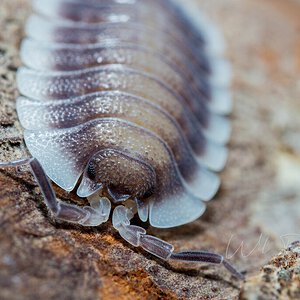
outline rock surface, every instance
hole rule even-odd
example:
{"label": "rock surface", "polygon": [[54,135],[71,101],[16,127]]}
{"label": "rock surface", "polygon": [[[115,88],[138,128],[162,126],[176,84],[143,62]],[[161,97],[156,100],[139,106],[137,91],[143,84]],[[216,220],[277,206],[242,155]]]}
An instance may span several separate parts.
{"label": "rock surface", "polygon": [[280,299],[284,300],[287,299],[300,299],[300,241],[295,241],[287,249],[282,251],[276,256],[271,259],[269,263],[262,268],[260,274],[248,278],[242,289],[240,298],[241,300],[254,299],[262,299],[275,300]]}
{"label": "rock surface", "polygon": [[[194,0],[201,8],[219,27],[224,34],[228,45],[227,54],[233,65],[233,94],[235,105],[232,116],[233,130],[228,164],[222,175],[222,187],[216,198],[209,203],[207,212],[201,219],[182,227],[170,230],[159,230],[149,228],[148,232],[173,243],[178,250],[191,249],[208,249],[224,254],[241,269],[247,270],[249,278],[258,271],[268,260],[291,240],[299,240],[300,208],[300,141],[300,101],[300,44],[299,40],[300,22],[300,3],[295,0],[209,0]],[[222,268],[205,264],[197,266],[163,263],[142,251],[129,246],[111,227],[111,222],[97,228],[84,228],[55,221],[47,211],[41,194],[28,170],[25,166],[19,170],[9,169],[0,171],[0,299],[207,299],[238,299],[243,284],[235,280]],[[1,0],[0,19],[0,119],[0,162],[28,156],[22,137],[22,130],[16,116],[14,101],[17,95],[15,75],[20,62],[18,50],[25,20],[30,11],[29,2],[24,0]],[[59,199],[78,201],[75,197],[56,188]],[[264,278],[258,276],[254,285],[257,291],[264,282]],[[252,299],[247,296],[250,279],[243,289],[243,299]]]}

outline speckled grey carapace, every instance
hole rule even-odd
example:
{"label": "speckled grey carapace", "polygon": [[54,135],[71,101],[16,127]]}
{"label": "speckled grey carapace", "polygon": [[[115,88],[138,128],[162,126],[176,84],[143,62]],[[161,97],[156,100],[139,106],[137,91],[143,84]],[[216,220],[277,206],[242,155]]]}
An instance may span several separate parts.
{"label": "speckled grey carapace", "polygon": [[[21,46],[21,57],[25,65],[17,71],[17,84],[22,96],[17,99],[17,112],[24,131],[24,139],[32,157],[0,164],[3,167],[29,164],[44,196],[46,205],[58,219],[87,226],[97,226],[107,221],[113,205],[112,220],[113,226],[127,242],[135,246],[140,246],[158,258],[198,262],[204,261],[223,265],[238,278],[244,278],[222,255],[205,251],[187,251],[175,253],[173,245],[146,233],[144,227],[133,225],[129,222],[137,212],[141,220],[159,228],[169,228],[192,222],[204,213],[206,206],[205,202],[211,199],[219,188],[220,180],[214,172],[223,169],[228,152],[224,145],[228,140],[230,132],[229,122],[224,115],[230,111],[231,102],[228,90],[229,66],[220,56],[214,41],[214,31],[204,22],[199,21],[199,15],[195,17],[193,9],[187,12],[185,6],[175,0],[128,0],[104,2],[99,0],[55,0],[50,2],[43,0],[33,0],[34,13],[28,20],[26,28],[27,37]],[[77,187],[77,195],[88,200],[89,206],[82,206],[57,200],[49,178],[64,190],[71,191]]]}
{"label": "speckled grey carapace", "polygon": [[[219,179],[211,170],[221,170],[226,162],[227,151],[223,144],[228,140],[230,129],[228,121],[222,114],[230,110],[230,98],[227,90],[228,76],[218,76],[228,74],[227,63],[217,55],[207,52],[207,42],[205,35],[195,29],[187,19],[176,17],[179,11],[171,5],[168,12],[162,11],[163,1],[138,1],[134,4],[128,3],[88,1],[84,3],[78,0],[56,0],[49,2],[40,0],[32,2],[36,13],[29,18],[26,28],[28,38],[24,40],[21,49],[22,59],[26,66],[19,69],[17,78],[20,91],[25,97],[20,97],[16,103],[20,120],[25,129],[25,141],[32,155],[39,160],[47,175],[63,189],[72,190],[85,170],[82,181],[90,194],[93,180],[98,180],[101,187],[109,190],[114,199],[125,199],[122,194],[142,202],[149,207],[149,222],[156,227],[170,227],[180,225],[199,217],[203,212],[205,206],[203,202],[212,198],[219,186]],[[88,167],[94,159],[93,171],[96,175],[87,187]],[[148,173],[143,171],[146,165],[152,168]],[[168,218],[167,214],[177,214],[177,218]],[[149,174],[144,176],[144,184],[140,179],[141,174]],[[78,194],[85,197],[82,187]],[[166,214],[164,220],[156,216]],[[135,167],[128,167],[130,160]],[[133,180],[129,186],[127,178]],[[107,150],[111,155],[103,155]],[[117,162],[119,169],[114,168]]]}

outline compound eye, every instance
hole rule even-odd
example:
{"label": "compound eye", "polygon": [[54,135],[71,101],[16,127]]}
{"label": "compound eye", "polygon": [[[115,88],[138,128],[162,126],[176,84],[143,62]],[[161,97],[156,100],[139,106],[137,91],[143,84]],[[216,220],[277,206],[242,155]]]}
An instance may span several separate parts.
{"label": "compound eye", "polygon": [[147,190],[143,196],[143,198],[147,198],[153,195],[154,194],[154,190],[155,189],[151,188]]}
{"label": "compound eye", "polygon": [[96,176],[96,173],[94,164],[91,162],[88,163],[87,171],[86,173],[88,178],[92,180],[95,180]]}

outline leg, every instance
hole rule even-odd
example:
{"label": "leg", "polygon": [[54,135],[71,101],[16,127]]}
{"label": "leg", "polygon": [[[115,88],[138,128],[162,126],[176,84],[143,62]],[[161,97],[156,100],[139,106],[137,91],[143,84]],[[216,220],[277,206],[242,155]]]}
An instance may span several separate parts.
{"label": "leg", "polygon": [[33,159],[31,158],[23,158],[25,159],[15,160],[17,161],[4,162],[0,162],[0,168],[11,167],[18,167],[22,165],[29,164],[29,162]]}
{"label": "leg", "polygon": [[106,222],[108,218],[110,213],[111,205],[110,201],[106,198],[95,198],[90,201],[90,206],[79,207],[75,205],[65,203],[57,200],[53,189],[50,182],[43,169],[39,162],[34,158],[25,159],[6,163],[0,163],[0,167],[13,167],[22,165],[29,164],[32,172],[40,188],[45,200],[46,205],[52,212],[56,218],[70,222],[80,224],[86,226],[97,226],[104,222]]}
{"label": "leg", "polygon": [[114,228],[118,230],[121,236],[127,241],[134,246],[139,246],[148,252],[162,259],[167,260],[176,260],[194,262],[205,262],[217,264],[223,264],[223,266],[235,276],[240,279],[244,279],[244,275],[238,271],[221,255],[210,252],[204,251],[189,251],[174,253],[174,247],[170,244],[151,235],[147,235],[145,229],[134,225],[130,225],[130,220],[134,215],[132,211],[128,208],[120,205],[116,207],[113,213],[113,224]]}

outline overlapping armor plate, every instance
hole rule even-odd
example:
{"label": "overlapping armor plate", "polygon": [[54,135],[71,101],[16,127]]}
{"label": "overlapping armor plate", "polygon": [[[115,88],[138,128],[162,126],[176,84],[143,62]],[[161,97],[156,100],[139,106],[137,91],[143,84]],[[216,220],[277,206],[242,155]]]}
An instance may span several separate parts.
{"label": "overlapping armor plate", "polygon": [[63,189],[71,192],[78,183],[77,195],[86,197],[104,188],[116,203],[131,198],[137,202],[139,216],[144,222],[148,219],[154,227],[172,227],[187,223],[199,217],[205,211],[205,202],[213,197],[219,186],[219,178],[214,172],[223,169],[228,152],[225,146],[230,134],[230,125],[225,115],[231,111],[231,101],[228,89],[230,74],[227,62],[223,60],[215,43],[215,32],[202,20],[200,15],[195,15],[176,1],[150,0],[105,1],[99,0],[33,0],[34,12],[26,25],[26,35],[21,48],[21,56],[25,66],[19,69],[17,79],[22,96],[17,99],[17,110],[22,125],[25,129],[24,137],[27,146],[33,157],[37,158],[48,176]]}

